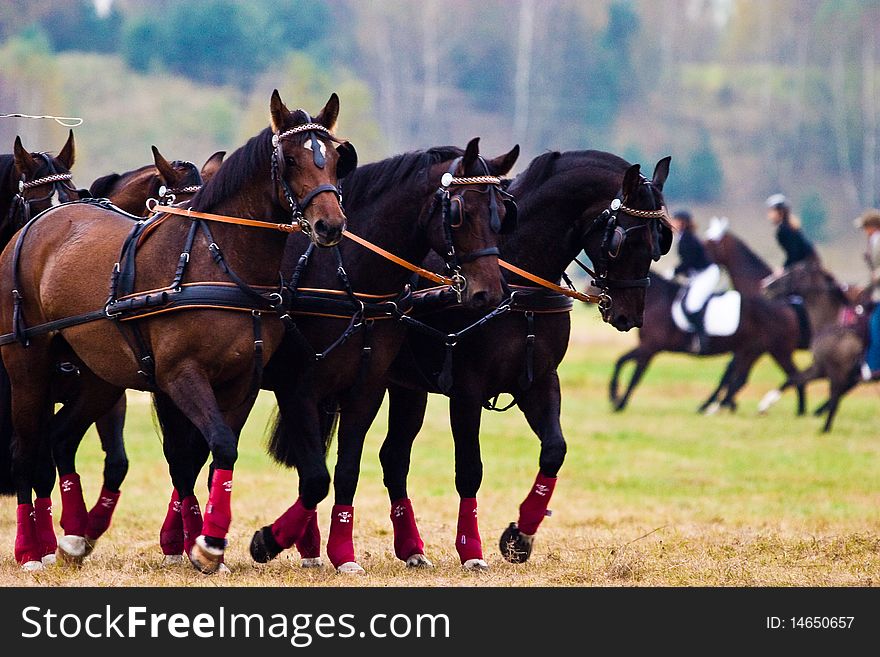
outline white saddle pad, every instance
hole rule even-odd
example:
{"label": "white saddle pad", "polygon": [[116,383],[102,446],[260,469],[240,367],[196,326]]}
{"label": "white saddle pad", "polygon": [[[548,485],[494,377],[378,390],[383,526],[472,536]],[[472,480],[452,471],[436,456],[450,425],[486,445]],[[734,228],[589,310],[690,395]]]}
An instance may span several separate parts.
{"label": "white saddle pad", "polygon": [[[741,310],[741,296],[738,291],[731,290],[719,295],[712,296],[707,305],[704,323],[707,334],[711,336],[729,336],[735,333],[739,326]],[[683,298],[681,294],[672,305],[672,316],[675,323],[681,330],[689,333],[695,331],[686,317],[682,307]]]}

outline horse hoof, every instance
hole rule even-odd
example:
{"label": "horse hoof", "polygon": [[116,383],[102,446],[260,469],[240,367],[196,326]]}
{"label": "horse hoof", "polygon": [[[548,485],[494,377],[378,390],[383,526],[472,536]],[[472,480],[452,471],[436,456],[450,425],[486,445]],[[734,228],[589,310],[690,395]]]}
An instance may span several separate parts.
{"label": "horse hoof", "polygon": [[366,575],[365,570],[356,562],[350,561],[352,562],[346,562],[342,564],[336,568],[337,572],[341,574],[356,575]]}
{"label": "horse hoof", "polygon": [[409,568],[433,568],[434,564],[423,554],[419,553],[410,556],[406,561],[406,566]]}
{"label": "horse hoof", "polygon": [[486,561],[482,559],[469,559],[462,564],[464,569],[473,572],[485,572],[489,570],[489,567]]}
{"label": "horse hoof", "polygon": [[175,567],[181,565],[183,562],[183,555],[179,554],[170,554],[168,555],[164,555],[161,565],[162,568]]}
{"label": "horse hoof", "polygon": [[505,560],[511,563],[523,563],[527,561],[531,554],[535,537],[523,533],[518,529],[517,524],[512,522],[506,530],[502,534],[499,547],[502,555]]}
{"label": "horse hoof", "polygon": [[191,562],[195,568],[204,574],[212,574],[218,571],[222,565],[223,549],[209,546],[205,540],[205,536],[200,534],[192,548],[189,556]]}
{"label": "horse hoof", "polygon": [[44,555],[41,559],[41,564],[44,566],[54,566],[57,562],[57,558],[55,552],[50,554]]}
{"label": "horse hoof", "polygon": [[703,415],[712,416],[717,414],[721,407],[721,405],[717,402],[713,402],[706,407],[703,411]]}
{"label": "horse hoof", "polygon": [[57,557],[64,563],[70,565],[80,565],[91,550],[88,547],[87,540],[82,536],[66,535],[58,539]]}
{"label": "horse hoof", "polygon": [[232,574],[231,570],[225,563],[221,562],[217,570],[217,574],[226,576]]}
{"label": "horse hoof", "polygon": [[301,568],[320,568],[324,566],[323,561],[321,557],[316,557],[312,558],[301,558]]}
{"label": "horse hoof", "polygon": [[252,538],[249,549],[252,559],[258,563],[266,563],[272,560],[282,552],[283,548],[278,544],[273,535],[270,526],[265,526],[256,532]]}
{"label": "horse hoof", "polygon": [[22,571],[31,573],[36,572],[42,571],[44,568],[44,564],[40,561],[32,560],[24,563],[21,566]]}

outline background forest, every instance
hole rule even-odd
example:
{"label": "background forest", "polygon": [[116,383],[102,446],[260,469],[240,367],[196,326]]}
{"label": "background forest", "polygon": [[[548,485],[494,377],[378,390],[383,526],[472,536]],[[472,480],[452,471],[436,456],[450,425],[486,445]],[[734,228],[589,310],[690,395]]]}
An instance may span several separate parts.
{"label": "background forest", "polygon": [[[704,227],[711,214],[728,214],[736,230],[774,263],[781,261],[764,218],[763,199],[774,191],[786,192],[832,268],[851,279],[861,278],[861,241],[850,221],[864,207],[878,205],[877,37],[880,30],[880,1],[874,0],[404,0],[97,0],[1,0],[0,5],[0,112],[51,113],[82,116],[86,121],[77,131],[78,161],[73,173],[83,187],[99,175],[148,163],[151,143],[169,157],[201,162],[216,149],[232,150],[266,124],[268,94],[277,86],[290,104],[317,110],[333,90],[343,99],[339,133],[355,142],[364,162],[414,148],[465,141],[479,134],[488,153],[502,152],[518,141],[524,149],[519,169],[545,149],[609,149],[650,168],[659,157],[671,153],[674,162],[667,195],[671,207],[691,206]],[[32,150],[60,148],[66,131],[50,123],[0,118],[0,152],[8,152],[17,133]]]}

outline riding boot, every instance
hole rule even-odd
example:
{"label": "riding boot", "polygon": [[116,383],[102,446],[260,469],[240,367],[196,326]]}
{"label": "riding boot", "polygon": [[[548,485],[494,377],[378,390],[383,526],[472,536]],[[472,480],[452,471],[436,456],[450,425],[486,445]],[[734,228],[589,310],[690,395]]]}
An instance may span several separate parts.
{"label": "riding boot", "polygon": [[706,309],[705,306],[697,312],[684,312],[687,318],[694,330],[694,340],[691,348],[692,352],[698,355],[703,355],[708,353],[708,337],[705,327],[705,315]]}

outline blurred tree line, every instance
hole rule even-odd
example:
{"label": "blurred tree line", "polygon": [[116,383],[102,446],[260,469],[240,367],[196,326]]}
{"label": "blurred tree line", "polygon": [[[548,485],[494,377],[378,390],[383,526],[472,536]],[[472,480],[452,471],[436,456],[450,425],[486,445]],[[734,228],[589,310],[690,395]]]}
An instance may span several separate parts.
{"label": "blurred tree line", "polygon": [[83,53],[120,58],[132,72],[155,78],[182,77],[204,87],[220,86],[217,115],[238,123],[222,137],[242,137],[244,128],[265,122],[265,91],[277,85],[299,95],[294,102],[319,107],[329,92],[343,88],[354,101],[351,113],[341,113],[349,135],[363,136],[373,156],[439,143],[461,143],[473,134],[485,135],[499,151],[517,141],[524,147],[524,161],[546,149],[595,148],[613,150],[649,165],[663,154],[674,155],[668,195],[680,201],[715,203],[732,198],[756,198],[781,189],[794,197],[819,232],[836,233],[824,224],[828,215],[879,203],[876,36],[880,30],[880,0],[531,0],[386,0],[377,3],[354,0],[115,0],[100,14],[91,0],[6,2],[0,2],[0,105],[32,109],[53,92],[22,91],[40,82],[38,70],[51,71],[51,53]]}

